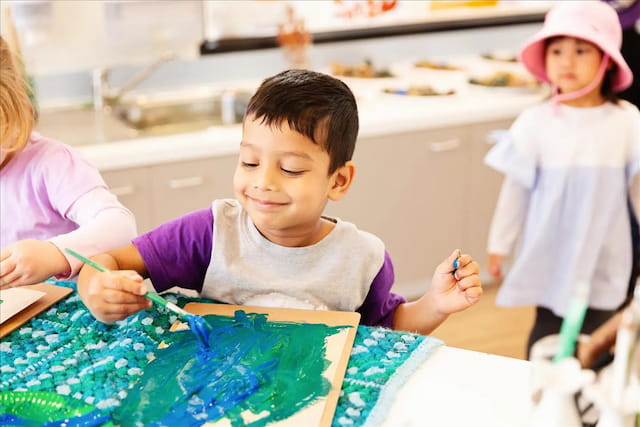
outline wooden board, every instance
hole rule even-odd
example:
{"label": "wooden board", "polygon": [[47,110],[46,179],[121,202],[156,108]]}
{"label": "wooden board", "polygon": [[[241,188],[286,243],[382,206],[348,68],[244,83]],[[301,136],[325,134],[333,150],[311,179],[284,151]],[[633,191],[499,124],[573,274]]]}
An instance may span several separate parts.
{"label": "wooden board", "polygon": [[0,325],[0,338],[2,338],[10,333],[63,298],[71,293],[74,289],[48,284],[42,283],[24,287],[44,292],[46,294],[32,304]]}
{"label": "wooden board", "polygon": [[219,304],[197,303],[189,303],[184,307],[188,312],[201,315],[212,314],[233,317],[236,310],[242,310],[248,313],[257,313],[266,314],[269,321],[278,321],[323,324],[329,326],[348,326],[339,333],[326,338],[326,357],[331,363],[323,375],[331,382],[331,390],[325,398],[305,408],[288,419],[274,424],[278,426],[330,426],[334,415],[351,350],[360,318],[360,313],[349,312],[273,308]]}

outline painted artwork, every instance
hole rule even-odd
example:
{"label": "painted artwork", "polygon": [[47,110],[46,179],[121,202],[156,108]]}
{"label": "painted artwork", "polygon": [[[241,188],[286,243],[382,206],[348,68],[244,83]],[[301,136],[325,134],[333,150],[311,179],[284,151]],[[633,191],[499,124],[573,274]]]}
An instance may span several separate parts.
{"label": "painted artwork", "polygon": [[[358,318],[343,325],[327,322],[273,321],[267,313],[257,313],[235,310],[232,315],[204,315],[209,328],[208,345],[202,345],[195,334],[188,330],[173,332],[165,339],[166,347],[159,349],[139,380],[130,391],[115,415],[117,423],[123,426],[248,425],[255,426],[278,425],[321,425],[323,420],[330,422],[332,413],[327,417],[326,407],[331,393],[337,398]],[[301,310],[271,309],[281,313],[293,312],[318,313]],[[199,304],[203,306],[216,306],[213,304]]]}

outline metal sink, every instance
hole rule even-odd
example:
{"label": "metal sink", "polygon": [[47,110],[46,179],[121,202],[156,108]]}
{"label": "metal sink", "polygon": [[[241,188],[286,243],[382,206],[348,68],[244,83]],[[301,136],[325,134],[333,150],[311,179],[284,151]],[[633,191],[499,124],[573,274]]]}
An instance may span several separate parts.
{"label": "metal sink", "polygon": [[196,91],[185,91],[130,95],[122,98],[108,107],[98,110],[91,109],[89,106],[41,110],[36,129],[45,136],[60,140],[71,145],[89,145],[115,141],[127,140],[150,136],[162,136],[202,130],[212,126],[237,124],[242,121],[251,93],[248,89],[205,89]]}
{"label": "metal sink", "polygon": [[236,91],[226,90],[221,92],[184,95],[167,94],[150,96],[139,96],[121,100],[113,106],[113,114],[127,125],[147,135],[164,135],[199,130],[212,126],[236,124],[241,122],[251,94],[245,91]]}

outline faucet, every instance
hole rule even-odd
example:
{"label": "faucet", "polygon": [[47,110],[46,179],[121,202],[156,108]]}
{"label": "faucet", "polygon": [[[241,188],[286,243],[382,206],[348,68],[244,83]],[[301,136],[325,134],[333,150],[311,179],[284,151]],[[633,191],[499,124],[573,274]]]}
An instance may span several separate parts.
{"label": "faucet", "polygon": [[95,111],[100,111],[106,106],[112,106],[118,103],[123,95],[136,87],[145,80],[158,68],[163,64],[172,60],[176,59],[177,55],[170,51],[163,54],[151,63],[136,73],[125,82],[121,87],[117,88],[111,87],[109,83],[109,69],[100,67],[93,70],[92,75],[93,97],[93,103]]}

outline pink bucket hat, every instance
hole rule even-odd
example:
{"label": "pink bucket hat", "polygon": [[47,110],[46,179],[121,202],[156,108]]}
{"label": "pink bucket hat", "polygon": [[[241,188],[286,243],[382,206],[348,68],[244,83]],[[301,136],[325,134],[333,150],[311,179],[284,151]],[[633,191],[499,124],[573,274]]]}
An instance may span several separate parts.
{"label": "pink bucket hat", "polygon": [[578,38],[591,42],[600,48],[617,66],[616,72],[612,80],[612,91],[619,92],[630,86],[633,80],[633,74],[620,52],[622,40],[622,32],[616,11],[610,6],[601,1],[562,1],[551,9],[546,15],[543,27],[539,32],[526,41],[520,53],[520,59],[526,68],[539,79],[549,83],[545,66],[545,39],[557,36],[566,36]]}

